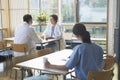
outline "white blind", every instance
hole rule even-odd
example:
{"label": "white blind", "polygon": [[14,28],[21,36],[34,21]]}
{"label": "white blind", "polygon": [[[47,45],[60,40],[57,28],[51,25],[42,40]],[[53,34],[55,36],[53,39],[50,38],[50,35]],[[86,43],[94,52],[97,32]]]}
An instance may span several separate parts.
{"label": "white blind", "polygon": [[0,29],[2,26],[2,20],[1,17],[2,19],[1,12],[2,14],[2,9],[1,0],[0,1]]}
{"label": "white blind", "polygon": [[23,18],[23,16],[28,13],[28,0],[9,0],[10,2],[9,1],[10,11],[10,23],[12,35],[13,35],[15,29],[21,22],[22,24]]}
{"label": "white blind", "polygon": [[[2,11],[1,0],[0,1],[0,28],[2,28],[2,20],[1,17],[2,19],[1,13],[2,15]],[[0,40],[2,40],[2,31],[0,31]]]}

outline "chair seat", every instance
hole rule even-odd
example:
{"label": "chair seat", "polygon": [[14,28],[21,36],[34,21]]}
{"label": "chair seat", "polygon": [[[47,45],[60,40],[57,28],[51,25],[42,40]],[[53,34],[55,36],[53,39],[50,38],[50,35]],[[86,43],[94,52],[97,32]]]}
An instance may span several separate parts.
{"label": "chair seat", "polygon": [[10,50],[0,50],[0,62],[2,62],[6,60],[6,59],[10,59],[13,55],[13,52]]}
{"label": "chair seat", "polygon": [[51,79],[46,76],[32,76],[34,77],[29,77],[23,79],[25,80],[53,80]]}
{"label": "chair seat", "polygon": [[0,50],[0,56],[6,57],[7,56],[12,56],[13,55],[13,51],[11,50]]}

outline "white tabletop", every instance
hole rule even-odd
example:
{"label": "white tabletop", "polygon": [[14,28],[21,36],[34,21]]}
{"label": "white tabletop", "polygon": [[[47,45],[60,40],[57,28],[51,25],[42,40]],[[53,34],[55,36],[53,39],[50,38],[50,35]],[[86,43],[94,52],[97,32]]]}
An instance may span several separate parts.
{"label": "white tabletop", "polygon": [[[41,44],[42,42],[44,44],[45,43],[49,43],[50,42],[60,40],[58,39],[50,39],[46,40],[42,40]],[[7,37],[9,38],[4,38],[5,41],[14,41],[14,37]],[[36,42],[36,44],[37,44],[37,43]]]}
{"label": "white tabletop", "polygon": [[22,67],[33,69],[35,69],[47,71],[58,73],[64,75],[68,73],[68,71],[64,71],[60,70],[47,68],[44,66],[43,59],[44,57],[49,58],[47,59],[51,62],[50,63],[58,65],[64,65],[68,59],[68,58],[71,54],[73,51],[70,49],[63,49],[65,50],[58,51],[44,56],[36,58],[23,62],[16,64],[17,66]]}
{"label": "white tabletop", "polygon": [[[106,41],[106,38],[91,38],[92,41]],[[77,40],[77,38],[76,37],[72,37],[72,40]]]}
{"label": "white tabletop", "polygon": [[8,41],[13,41],[14,39],[14,37],[9,37],[7,38],[2,39]]}

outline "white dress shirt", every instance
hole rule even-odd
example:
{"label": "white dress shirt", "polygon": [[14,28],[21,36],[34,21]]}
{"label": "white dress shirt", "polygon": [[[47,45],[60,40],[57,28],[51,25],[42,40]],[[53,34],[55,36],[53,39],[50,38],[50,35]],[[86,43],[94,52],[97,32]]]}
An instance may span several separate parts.
{"label": "white dress shirt", "polygon": [[[43,31],[43,35],[47,37],[52,37],[56,39],[61,39],[60,42],[60,48],[61,50],[65,48],[65,40],[63,38],[63,32],[61,31],[63,31],[61,26],[57,24],[54,26],[54,32],[52,36],[51,36],[52,30],[52,26],[54,25],[50,24],[48,25],[47,26],[44,32]],[[57,47],[58,49],[59,44],[58,46],[58,42],[56,42],[57,44],[56,48]]]}
{"label": "white dress shirt", "polygon": [[51,36],[52,28],[53,25],[49,24],[46,28],[43,34],[44,36],[49,37],[54,37],[56,39],[62,38],[62,27],[60,25],[56,24],[54,27],[54,35]]}
{"label": "white dress shirt", "polygon": [[[19,44],[26,44],[27,42],[28,46],[28,50],[30,50],[28,51],[29,53],[32,48],[33,50],[35,47],[35,43],[40,43],[41,41],[41,40],[37,35],[32,27],[29,26],[31,25],[27,24],[29,23],[23,22],[20,26],[15,29],[15,34],[14,43]],[[20,56],[23,55],[25,54],[23,53],[22,55],[22,53],[19,55],[19,52],[18,54],[16,53],[15,52],[14,56]]]}

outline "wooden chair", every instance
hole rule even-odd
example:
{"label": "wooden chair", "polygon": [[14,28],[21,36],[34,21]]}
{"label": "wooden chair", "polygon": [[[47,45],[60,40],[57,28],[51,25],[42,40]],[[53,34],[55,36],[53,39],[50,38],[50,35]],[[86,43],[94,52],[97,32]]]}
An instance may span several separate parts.
{"label": "wooden chair", "polygon": [[[17,80],[17,71],[20,71],[20,68],[17,66],[15,65],[18,63],[32,59],[37,57],[38,56],[36,52],[35,54],[23,55],[24,56],[13,57],[12,60],[12,70],[16,71],[15,72],[15,80]],[[11,75],[10,74],[10,76],[11,76]]]}
{"label": "wooden chair", "polygon": [[104,70],[108,70],[112,68],[113,68],[113,67],[115,63],[115,57],[108,55],[107,54],[104,58],[105,65],[103,69]]}
{"label": "wooden chair", "polygon": [[88,72],[88,79],[86,80],[112,80],[113,76],[113,69],[109,69],[111,70],[101,71],[92,71]]}
{"label": "wooden chair", "polygon": [[44,33],[42,32],[36,32],[37,35],[40,36]]}
{"label": "wooden chair", "polygon": [[25,54],[25,56],[28,50],[28,45],[26,44],[14,44],[16,43],[12,44],[12,50],[16,52],[24,52]]}
{"label": "wooden chair", "polygon": [[72,38],[72,33],[66,32],[62,34],[64,35],[63,36],[65,40],[71,40]]}
{"label": "wooden chair", "polygon": [[41,49],[41,50],[37,52],[37,57],[43,56],[48,54],[52,53],[52,49],[51,48],[47,48],[45,49]]}
{"label": "wooden chair", "polygon": [[107,58],[115,58],[116,56],[117,55],[112,55],[114,56],[106,54],[104,55],[104,59]]}
{"label": "wooden chair", "polygon": [[12,56],[12,52],[9,51],[9,49],[7,49],[7,46],[5,41],[0,41],[0,56],[4,58],[1,59],[4,59],[0,61],[2,61],[6,60],[6,76],[7,74],[8,68],[10,64],[10,59]]}
{"label": "wooden chair", "polygon": [[65,39],[66,43],[66,48],[69,48],[67,49],[71,48],[71,45],[72,33],[66,32],[63,33],[63,38]]}
{"label": "wooden chair", "polygon": [[5,50],[6,49],[6,45],[5,41],[0,41],[0,50]]}
{"label": "wooden chair", "polygon": [[45,49],[43,49],[39,51],[36,53],[31,54],[27,55],[20,56],[16,57],[13,57],[12,59],[13,65],[12,63],[13,67],[16,67],[16,64],[21,62],[35,58],[42,56],[43,56],[52,52],[53,51],[49,48]]}
{"label": "wooden chair", "polygon": [[15,80],[17,80],[17,71],[21,69],[17,66],[15,65],[18,63],[29,60],[35,58],[45,55],[51,52],[52,50],[49,48],[48,48],[46,49],[41,50],[36,53],[26,55],[15,57],[12,58],[12,64],[13,68],[11,69],[15,70]]}

